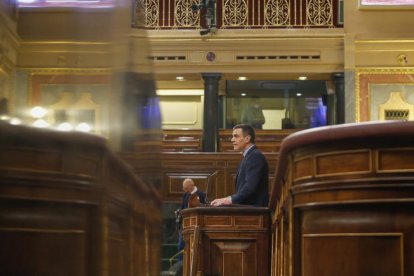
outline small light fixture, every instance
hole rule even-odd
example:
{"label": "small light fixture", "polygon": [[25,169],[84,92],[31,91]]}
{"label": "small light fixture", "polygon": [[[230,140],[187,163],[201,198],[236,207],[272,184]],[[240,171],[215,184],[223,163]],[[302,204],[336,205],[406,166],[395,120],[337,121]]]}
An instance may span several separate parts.
{"label": "small light fixture", "polygon": [[58,125],[57,129],[63,131],[69,131],[73,130],[73,126],[69,123],[67,122],[63,122],[65,123],[60,123],[62,124]]}
{"label": "small light fixture", "polygon": [[248,79],[246,78],[248,77],[243,76],[239,76],[238,79],[239,80],[243,81]]}
{"label": "small light fixture", "polygon": [[299,75],[298,80],[307,80],[307,77],[305,76],[300,76]]}
{"label": "small light fixture", "polygon": [[242,95],[243,97],[247,95],[246,93],[241,93],[241,97]]}
{"label": "small light fixture", "polygon": [[22,124],[22,121],[18,118],[11,118],[9,121],[10,124],[13,125],[18,125]]}
{"label": "small light fixture", "polygon": [[296,92],[296,96],[300,97],[301,95],[302,97],[302,93],[298,92],[297,94]]}
{"label": "small light fixture", "polygon": [[39,128],[45,128],[49,126],[49,123],[43,119],[38,119],[33,122],[33,126]]}
{"label": "small light fixture", "polygon": [[1,121],[9,121],[10,117],[6,115],[1,115],[0,118]]}
{"label": "small light fixture", "polygon": [[182,76],[177,76],[176,79],[178,81],[183,81],[184,79],[184,77]]}
{"label": "small light fixture", "polygon": [[31,113],[32,117],[38,119],[42,118],[47,114],[47,110],[45,108],[38,106],[36,106],[31,109]]}
{"label": "small light fixture", "polygon": [[80,123],[79,125],[77,125],[76,129],[77,131],[86,132],[90,132],[91,130],[91,129],[90,125],[84,122]]}

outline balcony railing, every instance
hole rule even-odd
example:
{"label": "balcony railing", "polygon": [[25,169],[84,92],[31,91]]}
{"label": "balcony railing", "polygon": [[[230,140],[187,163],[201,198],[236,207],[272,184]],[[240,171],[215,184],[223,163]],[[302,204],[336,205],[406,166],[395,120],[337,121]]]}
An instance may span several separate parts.
{"label": "balcony railing", "polygon": [[[343,27],[342,10],[341,12],[343,0],[217,0],[216,5],[216,24],[218,29],[232,29],[287,28],[330,28]],[[135,0],[133,26],[138,28],[155,29],[199,29],[207,27],[204,18],[206,14],[204,10],[193,11],[191,6],[199,4],[197,0]]]}

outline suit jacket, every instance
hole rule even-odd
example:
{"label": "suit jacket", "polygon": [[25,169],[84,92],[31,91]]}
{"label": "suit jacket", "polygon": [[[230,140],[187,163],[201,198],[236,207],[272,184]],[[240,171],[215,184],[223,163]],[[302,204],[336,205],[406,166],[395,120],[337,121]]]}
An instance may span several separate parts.
{"label": "suit jacket", "polygon": [[232,202],[234,204],[252,205],[258,207],[267,207],[269,201],[268,178],[268,164],[266,159],[262,153],[254,145],[242,160],[239,165],[236,177],[236,193],[231,196]]}
{"label": "suit jacket", "polygon": [[[189,199],[191,194],[187,193],[184,193],[182,203],[181,209],[185,209],[188,208]],[[198,196],[200,203],[205,204],[206,198],[206,194],[202,192],[199,190],[198,190],[194,193]]]}

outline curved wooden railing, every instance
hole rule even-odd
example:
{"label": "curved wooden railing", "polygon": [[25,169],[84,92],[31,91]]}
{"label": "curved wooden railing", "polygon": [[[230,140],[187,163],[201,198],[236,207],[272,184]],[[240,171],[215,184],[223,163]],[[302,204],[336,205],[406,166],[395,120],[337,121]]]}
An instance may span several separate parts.
{"label": "curved wooden railing", "polygon": [[366,123],[343,125],[307,130],[293,134],[284,140],[282,144],[274,182],[270,207],[274,212],[272,220],[272,275],[413,275],[414,265],[411,261],[414,257],[414,246],[412,242],[414,235],[414,151],[414,122],[371,122]]}
{"label": "curved wooden railing", "polygon": [[140,180],[128,165],[108,149],[103,138],[79,133],[64,133],[21,126],[11,126],[0,121],[0,275],[159,275],[160,245],[160,196],[154,188]]}

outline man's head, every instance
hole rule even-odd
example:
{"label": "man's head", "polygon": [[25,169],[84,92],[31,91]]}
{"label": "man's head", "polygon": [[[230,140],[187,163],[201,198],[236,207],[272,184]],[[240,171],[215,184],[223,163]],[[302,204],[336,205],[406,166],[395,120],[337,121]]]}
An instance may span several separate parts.
{"label": "man's head", "polygon": [[232,142],[234,150],[239,150],[243,151],[249,147],[250,145],[254,143],[255,139],[255,132],[253,128],[249,125],[245,124],[240,124],[233,127],[233,130],[231,142]]}
{"label": "man's head", "polygon": [[191,179],[188,178],[183,181],[183,191],[189,193],[191,193],[194,189],[194,181]]}

